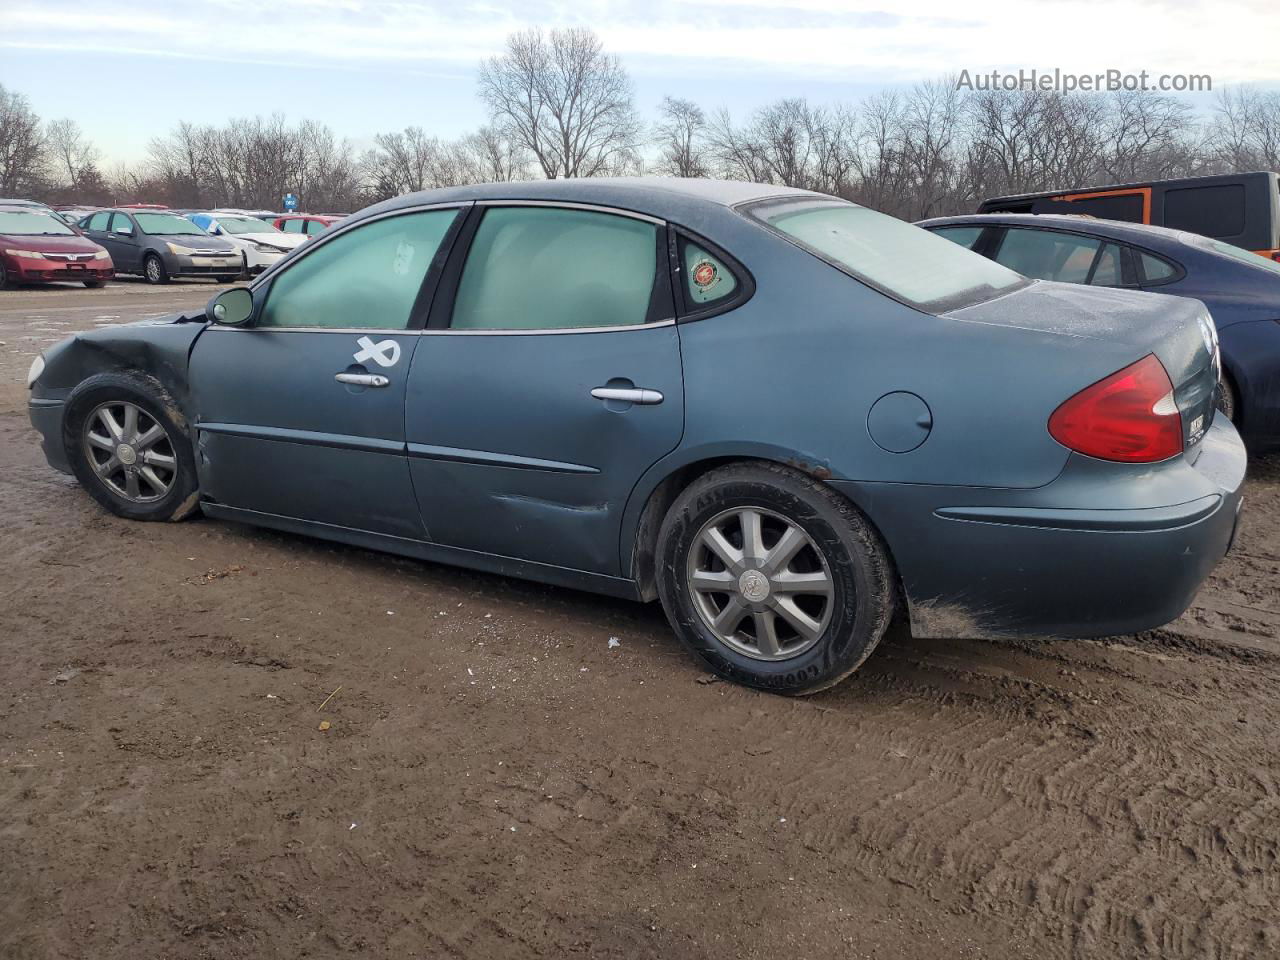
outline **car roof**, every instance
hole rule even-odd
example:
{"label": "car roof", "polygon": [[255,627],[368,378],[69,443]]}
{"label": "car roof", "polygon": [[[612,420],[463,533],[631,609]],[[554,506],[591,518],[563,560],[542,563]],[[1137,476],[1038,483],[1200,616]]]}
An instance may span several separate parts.
{"label": "car roof", "polygon": [[1158,242],[1181,242],[1188,234],[1184,231],[1163,227],[1122,221],[1108,220],[1078,215],[991,213],[960,215],[918,221],[916,225],[926,228],[967,225],[972,226],[1001,225],[1034,227],[1072,231],[1128,241],[1135,244]]}
{"label": "car roof", "polygon": [[756,200],[784,196],[809,197],[837,200],[827,195],[788,187],[739,181],[654,177],[617,177],[613,178],[579,178],[492,183],[436,189],[403,195],[369,208],[369,214],[431,203],[474,200],[526,200],[597,204],[632,210],[665,218],[676,218],[692,209],[709,206],[728,207]]}

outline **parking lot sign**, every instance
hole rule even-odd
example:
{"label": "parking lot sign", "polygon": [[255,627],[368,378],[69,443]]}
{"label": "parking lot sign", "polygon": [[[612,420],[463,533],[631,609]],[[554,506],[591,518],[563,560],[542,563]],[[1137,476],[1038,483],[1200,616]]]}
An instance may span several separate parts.
{"label": "parking lot sign", "polygon": [[298,198],[296,194],[292,193],[286,193],[283,199],[283,209],[287,212],[294,212],[298,207]]}

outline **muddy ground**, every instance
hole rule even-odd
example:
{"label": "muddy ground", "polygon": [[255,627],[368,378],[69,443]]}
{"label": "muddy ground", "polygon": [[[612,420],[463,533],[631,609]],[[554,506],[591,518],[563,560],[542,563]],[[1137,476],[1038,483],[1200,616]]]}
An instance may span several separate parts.
{"label": "muddy ground", "polygon": [[143,526],[109,517],[42,459],[25,415],[24,372],[38,347],[70,332],[204,301],[210,285],[109,287],[0,293],[0,958],[595,957],[628,958],[1214,958],[1280,956],[1280,458],[1253,463],[1241,538],[1185,616],[1165,630],[1096,642],[1010,643],[916,640],[898,628],[848,683],[808,700],[788,700],[713,681],[675,645],[659,610],[217,522]]}

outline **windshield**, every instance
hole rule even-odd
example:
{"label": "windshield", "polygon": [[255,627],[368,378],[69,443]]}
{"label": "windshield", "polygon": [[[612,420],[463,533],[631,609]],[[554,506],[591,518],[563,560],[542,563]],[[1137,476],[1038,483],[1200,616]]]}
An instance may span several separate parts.
{"label": "windshield", "polygon": [[0,211],[0,234],[19,236],[56,236],[77,235],[67,225],[53,216],[36,212],[14,211]]}
{"label": "windshield", "polygon": [[854,204],[830,200],[803,199],[763,202],[750,209],[751,215],[774,228],[815,255],[898,300],[925,310],[949,309],[984,300],[1024,284],[1026,278],[951,241],[893,217]]}
{"label": "windshield", "polygon": [[162,213],[135,213],[134,217],[143,232],[150,235],[207,235],[197,225],[186,219],[172,214]]}
{"label": "windshield", "polygon": [[235,235],[244,234],[267,233],[280,232],[274,226],[256,218],[238,218],[218,217],[217,222],[227,233]]}
{"label": "windshield", "polygon": [[1240,261],[1276,274],[1280,274],[1280,264],[1271,259],[1233,245],[1216,240],[1200,237],[1196,237],[1193,242],[1201,246],[1207,246],[1215,251],[1232,257]]}

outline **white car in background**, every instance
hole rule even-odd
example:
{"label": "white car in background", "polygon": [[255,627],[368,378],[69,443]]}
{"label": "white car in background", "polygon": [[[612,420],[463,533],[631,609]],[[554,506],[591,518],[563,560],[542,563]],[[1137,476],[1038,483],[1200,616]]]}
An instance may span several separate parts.
{"label": "white car in background", "polygon": [[241,250],[244,261],[245,272],[251,275],[258,274],[285,256],[289,251],[305,242],[307,237],[285,233],[266,221],[241,212],[216,210],[189,214],[188,218],[209,233],[223,238],[233,244]]}

